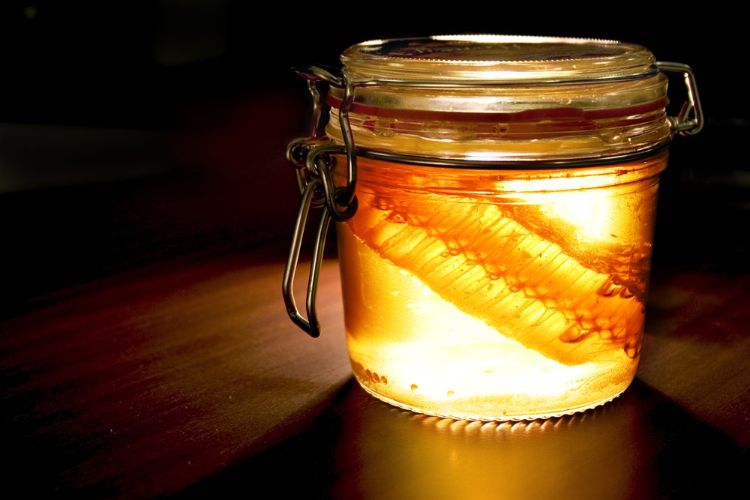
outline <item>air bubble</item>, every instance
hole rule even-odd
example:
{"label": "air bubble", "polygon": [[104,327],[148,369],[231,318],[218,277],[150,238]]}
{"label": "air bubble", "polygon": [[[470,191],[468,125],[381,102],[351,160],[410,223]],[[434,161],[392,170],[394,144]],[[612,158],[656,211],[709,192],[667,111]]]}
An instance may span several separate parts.
{"label": "air bubble", "polygon": [[640,346],[637,344],[630,343],[626,345],[624,349],[627,356],[631,358],[636,358],[638,355],[640,351]]}
{"label": "air bubble", "polygon": [[561,341],[571,343],[577,342],[583,339],[587,333],[583,330],[577,325],[572,325],[559,337]]}

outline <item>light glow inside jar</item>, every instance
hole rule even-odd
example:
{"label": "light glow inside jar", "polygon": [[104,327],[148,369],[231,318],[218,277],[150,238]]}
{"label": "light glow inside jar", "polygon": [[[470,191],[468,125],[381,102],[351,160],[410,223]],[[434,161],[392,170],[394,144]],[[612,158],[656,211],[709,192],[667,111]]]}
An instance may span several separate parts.
{"label": "light glow inside jar", "polygon": [[[442,169],[436,177],[437,190],[415,180],[425,168],[360,159],[359,211],[353,218],[338,225],[347,336],[355,376],[368,391],[393,404],[436,415],[475,419],[534,418],[568,413],[604,403],[624,390],[633,378],[641,345],[656,193],[656,175],[666,166],[664,154],[651,159],[618,166],[623,183],[613,183],[609,168],[597,168],[599,176],[584,168],[566,171],[506,172],[499,181],[494,174],[463,169]],[[553,178],[564,172],[562,181]]]}

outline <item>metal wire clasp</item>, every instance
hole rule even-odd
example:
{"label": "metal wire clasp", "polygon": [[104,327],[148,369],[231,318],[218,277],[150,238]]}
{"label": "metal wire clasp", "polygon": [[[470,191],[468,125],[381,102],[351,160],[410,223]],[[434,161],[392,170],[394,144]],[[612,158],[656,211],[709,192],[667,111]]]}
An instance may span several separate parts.
{"label": "metal wire clasp", "polygon": [[704,123],[704,119],[696,81],[694,74],[690,66],[681,63],[661,61],[654,64],[660,71],[674,73],[682,73],[687,91],[687,100],[683,105],[679,113],[676,117],[669,117],[670,124],[673,132],[682,135],[694,135],[702,130]]}
{"label": "metal wire clasp", "polygon": [[[302,195],[302,199],[295,225],[290,252],[286,264],[283,277],[282,292],[288,313],[293,322],[312,337],[319,337],[320,329],[316,308],[316,298],[319,274],[324,252],[325,242],[331,219],[339,222],[349,219],[357,211],[356,184],[356,156],[348,112],[354,97],[354,88],[346,76],[337,76],[323,68],[314,66],[296,71],[299,75],[306,79],[313,103],[312,120],[309,136],[292,140],[287,147],[287,158],[297,169],[297,180]],[[325,207],[321,215],[314,246],[308,281],[306,300],[307,319],[301,314],[296,304],[293,287],[306,225],[311,208]],[[331,86],[343,89],[344,95],[339,112],[340,127],[343,133],[344,146],[337,145],[325,137],[324,130],[328,107],[321,95],[321,85],[326,92]],[[342,186],[337,186],[333,178],[337,155],[345,155],[347,163],[346,183]]]}

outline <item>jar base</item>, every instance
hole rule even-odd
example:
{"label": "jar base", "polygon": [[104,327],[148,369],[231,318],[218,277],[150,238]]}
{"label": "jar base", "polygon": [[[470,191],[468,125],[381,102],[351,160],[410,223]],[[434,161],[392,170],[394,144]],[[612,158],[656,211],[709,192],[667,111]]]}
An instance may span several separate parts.
{"label": "jar base", "polygon": [[595,409],[608,403],[619,397],[626,391],[630,384],[626,385],[623,389],[606,398],[582,405],[563,410],[528,414],[526,415],[498,415],[494,416],[451,413],[444,413],[431,410],[402,403],[376,392],[369,388],[355,375],[355,378],[362,389],[370,395],[383,402],[401,409],[415,413],[447,419],[489,422],[518,421],[528,421],[550,419],[567,416]]}

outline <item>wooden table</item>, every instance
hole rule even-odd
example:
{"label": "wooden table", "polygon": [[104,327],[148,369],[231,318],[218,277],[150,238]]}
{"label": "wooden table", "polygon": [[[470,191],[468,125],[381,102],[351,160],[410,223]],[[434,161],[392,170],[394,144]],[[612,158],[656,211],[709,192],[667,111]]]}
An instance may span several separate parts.
{"label": "wooden table", "polygon": [[319,301],[324,333],[319,340],[308,339],[288,321],[280,297],[282,262],[277,252],[266,250],[243,255],[181,259],[68,289],[40,300],[28,312],[0,323],[0,384],[5,496],[59,495],[128,497],[173,494],[201,497],[223,495],[275,497],[286,493],[354,498],[644,498],[695,495],[726,497],[734,486],[745,489],[750,439],[750,336],[750,279],[697,273],[661,276],[655,283],[649,308],[648,334],[638,379],[622,398],[596,411],[542,422],[487,424],[442,420],[397,410],[368,397],[352,380],[345,349],[337,265],[330,259],[323,268]]}

